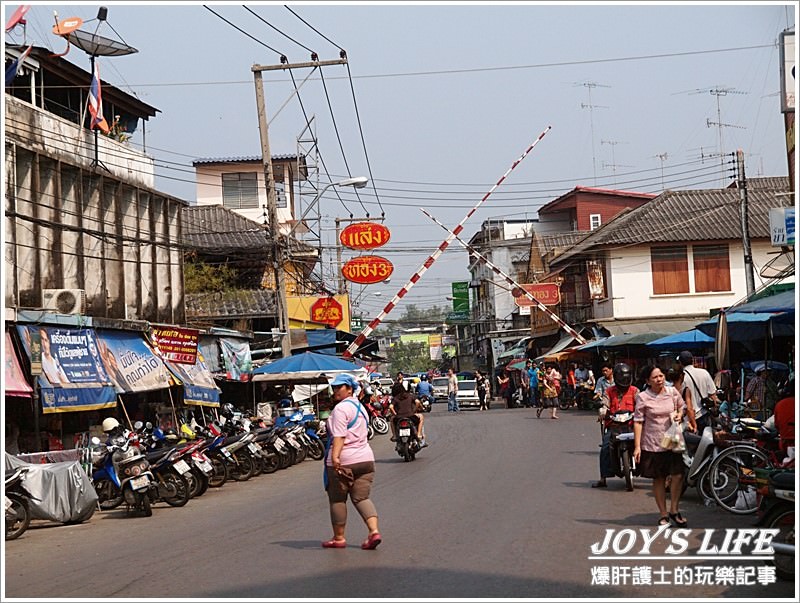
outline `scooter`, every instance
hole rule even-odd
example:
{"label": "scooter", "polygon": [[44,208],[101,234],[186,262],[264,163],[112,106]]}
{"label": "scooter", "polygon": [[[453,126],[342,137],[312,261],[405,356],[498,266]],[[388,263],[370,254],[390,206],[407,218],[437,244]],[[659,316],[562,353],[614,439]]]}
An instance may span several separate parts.
{"label": "scooter", "polygon": [[94,469],[92,476],[93,484],[98,496],[100,508],[106,510],[115,508],[124,502],[131,508],[140,511],[146,517],[152,516],[151,499],[151,488],[153,498],[158,498],[158,489],[148,461],[137,446],[133,445],[126,435],[122,434],[113,437],[110,443],[102,445],[99,438],[93,437],[91,441],[94,447],[92,454]]}
{"label": "scooter", "polygon": [[28,528],[31,517],[28,501],[29,495],[22,482],[29,469],[21,466],[5,477],[5,540],[14,540],[23,534]]}
{"label": "scooter", "polygon": [[397,440],[395,448],[398,453],[406,462],[415,460],[415,456],[421,448],[421,443],[418,437],[416,424],[411,418],[406,417],[395,418],[396,424]]}
{"label": "scooter", "polygon": [[765,528],[779,529],[779,533],[773,538],[771,545],[774,552],[773,563],[778,578],[794,582],[795,569],[795,475],[793,470],[789,471],[779,469],[770,471],[767,475],[767,484],[762,486],[757,490],[760,497],[758,511],[759,518],[756,525]]}
{"label": "scooter", "polygon": [[433,396],[426,394],[424,394],[419,397],[423,412],[431,412],[433,400]]}
{"label": "scooter", "polygon": [[633,476],[638,474],[633,454],[634,446],[633,419],[633,411],[620,410],[609,415],[611,423],[607,429],[611,431],[610,446],[611,466],[615,476],[624,478],[627,491],[633,491]]}

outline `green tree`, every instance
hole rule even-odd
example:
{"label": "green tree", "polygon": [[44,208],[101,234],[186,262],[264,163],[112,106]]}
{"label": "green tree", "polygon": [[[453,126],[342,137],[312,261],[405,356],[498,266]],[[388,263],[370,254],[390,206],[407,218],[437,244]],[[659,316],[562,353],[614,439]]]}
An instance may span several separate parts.
{"label": "green tree", "polygon": [[215,292],[230,290],[235,288],[236,274],[234,270],[228,266],[224,265],[211,265],[200,262],[189,262],[184,264],[184,291],[188,294],[194,293]]}
{"label": "green tree", "polygon": [[422,325],[440,324],[444,321],[448,312],[447,308],[442,308],[438,306],[434,306],[429,308],[420,308],[414,304],[409,304],[405,309],[404,313],[400,317],[399,321],[406,327]]}
{"label": "green tree", "polygon": [[398,341],[389,348],[387,356],[393,374],[401,370],[408,373],[427,371],[431,364],[429,349],[426,343],[420,342],[406,342]]}

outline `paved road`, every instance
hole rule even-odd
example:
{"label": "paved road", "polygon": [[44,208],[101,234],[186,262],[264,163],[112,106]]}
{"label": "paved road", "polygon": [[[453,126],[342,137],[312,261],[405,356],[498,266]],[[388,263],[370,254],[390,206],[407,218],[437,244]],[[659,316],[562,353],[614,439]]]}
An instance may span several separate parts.
{"label": "paved road", "polygon": [[[602,539],[606,529],[655,529],[658,517],[647,479],[637,480],[634,493],[626,492],[620,479],[611,480],[607,491],[588,487],[597,474],[599,428],[591,413],[561,412],[561,420],[537,419],[532,409],[447,412],[445,404],[436,404],[425,425],[431,444],[412,464],[401,461],[385,435],[372,440],[378,463],[373,498],[379,510],[384,541],[376,551],[362,551],[359,546],[367,531],[351,506],[346,550],[322,550],[320,540],[330,537],[327,503],[321,484],[321,463],[312,461],[244,483],[229,483],[178,509],[156,504],[152,518],[127,518],[123,510],[98,513],[85,525],[63,526],[38,522],[18,540],[5,543],[5,597],[78,598],[111,597],[271,598],[494,597],[551,598],[717,597],[794,598],[794,584],[780,582],[764,586],[674,585],[671,576],[675,567],[737,565],[726,561],[589,561],[590,545]],[[691,523],[690,553],[708,528],[752,527],[753,516],[735,516],[701,504],[690,490],[681,508]],[[637,584],[592,585],[592,568],[606,566],[611,572],[624,565],[670,570],[669,585],[641,584],[648,571],[637,570]],[[651,582],[666,581],[652,574]]]}

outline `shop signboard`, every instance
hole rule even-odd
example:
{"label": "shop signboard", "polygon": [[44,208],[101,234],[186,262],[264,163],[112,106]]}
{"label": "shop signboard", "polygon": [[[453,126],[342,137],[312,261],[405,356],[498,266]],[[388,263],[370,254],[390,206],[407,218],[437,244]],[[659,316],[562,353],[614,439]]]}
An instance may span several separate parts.
{"label": "shop signboard", "polygon": [[165,361],[166,366],[184,386],[184,403],[190,405],[197,405],[219,407],[220,391],[214,380],[213,376],[205,363],[203,355],[198,352],[195,364],[190,364]]}
{"label": "shop signboard", "polygon": [[349,281],[360,284],[375,284],[384,281],[390,277],[393,271],[393,265],[389,260],[380,256],[370,255],[366,255],[353,258],[347,261],[341,268],[343,276]]}
{"label": "shop signboard", "polygon": [[337,300],[332,297],[323,297],[317,299],[312,305],[310,309],[310,317],[312,321],[325,324],[335,328],[341,323],[344,318],[344,310],[342,306]]}
{"label": "shop signboard", "polygon": [[452,296],[452,308],[453,312],[469,312],[470,308],[469,303],[469,282],[465,281],[461,282],[451,282]]}
{"label": "shop signboard", "polygon": [[[538,301],[546,306],[552,306],[557,305],[560,301],[560,292],[559,285],[555,283],[535,283],[531,284],[521,284],[522,288],[533,296]],[[537,304],[528,298],[521,290],[515,289],[512,293],[516,306],[521,307],[533,306]]]}
{"label": "shop signboard", "polygon": [[169,326],[163,327],[155,325],[152,329],[152,335],[154,342],[157,346],[163,358],[172,362],[193,365],[197,355],[199,336],[199,330]]}
{"label": "shop signboard", "polygon": [[168,388],[171,384],[170,374],[162,361],[139,333],[120,331],[97,330],[98,351],[109,376],[118,393],[140,392]]}
{"label": "shop signboard", "polygon": [[357,222],[349,225],[341,232],[339,238],[342,245],[348,248],[361,251],[371,250],[385,245],[390,240],[390,232],[388,228],[382,224],[369,222]]}

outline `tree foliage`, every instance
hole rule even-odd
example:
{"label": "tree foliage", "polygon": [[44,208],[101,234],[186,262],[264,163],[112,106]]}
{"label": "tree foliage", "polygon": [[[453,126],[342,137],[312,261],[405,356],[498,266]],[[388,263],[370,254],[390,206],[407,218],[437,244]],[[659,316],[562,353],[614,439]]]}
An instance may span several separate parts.
{"label": "tree foliage", "polygon": [[392,373],[399,371],[403,371],[407,373],[413,373],[422,371],[426,371],[430,368],[431,364],[429,348],[427,344],[422,342],[406,342],[398,341],[389,348],[387,355]]}
{"label": "tree foliage", "polygon": [[185,294],[211,292],[220,292],[235,289],[236,273],[231,267],[224,265],[212,265],[201,262],[188,262],[184,264],[184,290]]}

